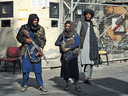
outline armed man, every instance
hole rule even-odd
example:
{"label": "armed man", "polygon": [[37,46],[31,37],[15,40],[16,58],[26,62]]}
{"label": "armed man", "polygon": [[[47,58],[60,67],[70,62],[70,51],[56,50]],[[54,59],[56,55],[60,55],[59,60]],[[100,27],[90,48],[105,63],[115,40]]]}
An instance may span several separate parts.
{"label": "armed man", "polygon": [[38,24],[39,23],[39,19],[37,15],[38,14],[30,14],[28,19],[28,23],[24,25],[22,25],[18,33],[16,39],[17,37],[17,39],[22,45],[20,47],[20,55],[22,58],[22,65],[23,81],[23,87],[21,88],[21,92],[25,92],[26,91],[28,86],[27,86],[28,84],[29,72],[34,72],[39,86],[39,90],[44,91],[42,92],[47,92],[47,89],[44,88],[43,83],[42,77],[41,72],[42,74],[41,65],[41,56],[44,55],[43,52],[42,53],[44,47],[46,43],[45,31],[43,27]]}

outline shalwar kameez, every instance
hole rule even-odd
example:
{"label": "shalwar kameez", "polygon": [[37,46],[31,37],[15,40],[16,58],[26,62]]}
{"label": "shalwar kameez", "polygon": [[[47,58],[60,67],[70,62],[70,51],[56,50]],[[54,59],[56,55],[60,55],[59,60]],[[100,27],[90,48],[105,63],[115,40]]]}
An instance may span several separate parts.
{"label": "shalwar kameez", "polygon": [[91,79],[91,77],[93,69],[94,61],[97,59],[98,55],[98,44],[96,35],[93,28],[93,25],[90,18],[90,20],[87,20],[86,15],[88,13],[92,14],[91,15],[91,19],[94,15],[94,12],[92,10],[88,9],[87,8],[84,12],[85,20],[79,21],[77,27],[77,33],[78,33],[80,37],[80,41],[81,51],[79,55],[78,56],[78,60],[79,70],[80,74],[82,72],[82,68],[84,65],[84,70],[85,78],[90,79]]}

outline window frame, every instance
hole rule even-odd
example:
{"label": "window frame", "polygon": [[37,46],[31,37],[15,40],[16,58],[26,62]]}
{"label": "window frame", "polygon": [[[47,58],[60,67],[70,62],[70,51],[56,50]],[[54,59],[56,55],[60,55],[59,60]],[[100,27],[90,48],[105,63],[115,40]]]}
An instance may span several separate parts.
{"label": "window frame", "polygon": [[[0,2],[0,18],[13,17],[13,1],[9,1],[7,2]],[[2,14],[2,5],[4,5],[5,4],[9,4],[11,8],[10,9],[10,14]]]}
{"label": "window frame", "polygon": [[[11,27],[11,20],[1,20],[1,27]],[[3,26],[4,21],[5,22],[9,22],[8,23],[9,26]]]}
{"label": "window frame", "polygon": [[[51,28],[52,27],[58,27],[58,20],[51,20]],[[52,24],[54,22],[56,22],[56,26]]]}
{"label": "window frame", "polygon": [[[51,2],[50,1],[50,6],[49,17],[52,18],[59,18],[59,3]],[[52,7],[56,6],[57,8],[57,15],[53,14],[52,13],[52,12],[54,8]]]}

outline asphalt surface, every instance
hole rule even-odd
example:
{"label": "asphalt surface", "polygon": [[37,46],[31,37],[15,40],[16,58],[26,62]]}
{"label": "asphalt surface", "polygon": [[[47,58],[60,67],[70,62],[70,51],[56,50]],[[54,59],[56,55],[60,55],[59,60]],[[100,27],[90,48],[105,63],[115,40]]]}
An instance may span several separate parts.
{"label": "asphalt surface", "polygon": [[28,90],[27,88],[26,92],[20,92],[20,89],[22,85],[22,74],[17,68],[15,75],[11,74],[13,73],[12,69],[9,69],[8,72],[5,72],[3,67],[0,70],[0,96],[128,96],[128,62],[122,62],[124,63],[117,62],[113,62],[115,63],[110,63],[109,67],[105,64],[100,65],[99,67],[95,66],[94,65],[93,70],[92,79],[90,80],[92,84],[91,85],[85,84],[83,82],[84,76],[85,75],[81,73],[80,75],[80,79],[79,84],[81,86],[82,90],[81,92],[77,92],[75,89],[75,85],[74,85],[72,80],[70,78],[70,86],[71,86],[69,91],[66,91],[64,90],[65,82],[62,77],[61,79],[60,76],[60,68],[50,69],[43,69],[43,75],[42,73],[45,88],[49,91],[47,92],[42,92],[39,90],[38,89],[38,85],[36,81],[35,75],[34,73],[30,73],[30,77],[28,83]]}

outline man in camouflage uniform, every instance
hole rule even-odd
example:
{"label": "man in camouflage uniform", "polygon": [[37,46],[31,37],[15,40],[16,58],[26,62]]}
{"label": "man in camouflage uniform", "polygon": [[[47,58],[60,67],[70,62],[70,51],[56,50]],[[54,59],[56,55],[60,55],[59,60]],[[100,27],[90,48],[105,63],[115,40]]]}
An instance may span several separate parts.
{"label": "man in camouflage uniform", "polygon": [[[41,65],[41,57],[43,54],[42,49],[44,48],[46,41],[44,28],[38,24],[39,20],[38,16],[35,14],[30,14],[29,16],[28,23],[24,25],[22,25],[18,33],[16,39],[17,37],[17,39],[22,45],[20,47],[20,55],[22,58],[23,59],[22,64],[23,80],[23,87],[21,88],[21,92],[25,92],[27,89],[28,80],[29,76],[29,72],[35,72],[35,74],[37,81],[39,85],[39,90],[43,91],[44,92],[48,91],[43,87],[43,82],[41,72],[42,74]],[[35,40],[37,39],[39,40],[35,43],[39,43],[37,45],[39,46],[41,51],[39,53],[39,50],[35,49],[31,52],[33,53],[31,55],[30,53],[33,46],[32,41],[31,39]],[[30,38],[28,38],[29,36]]]}

